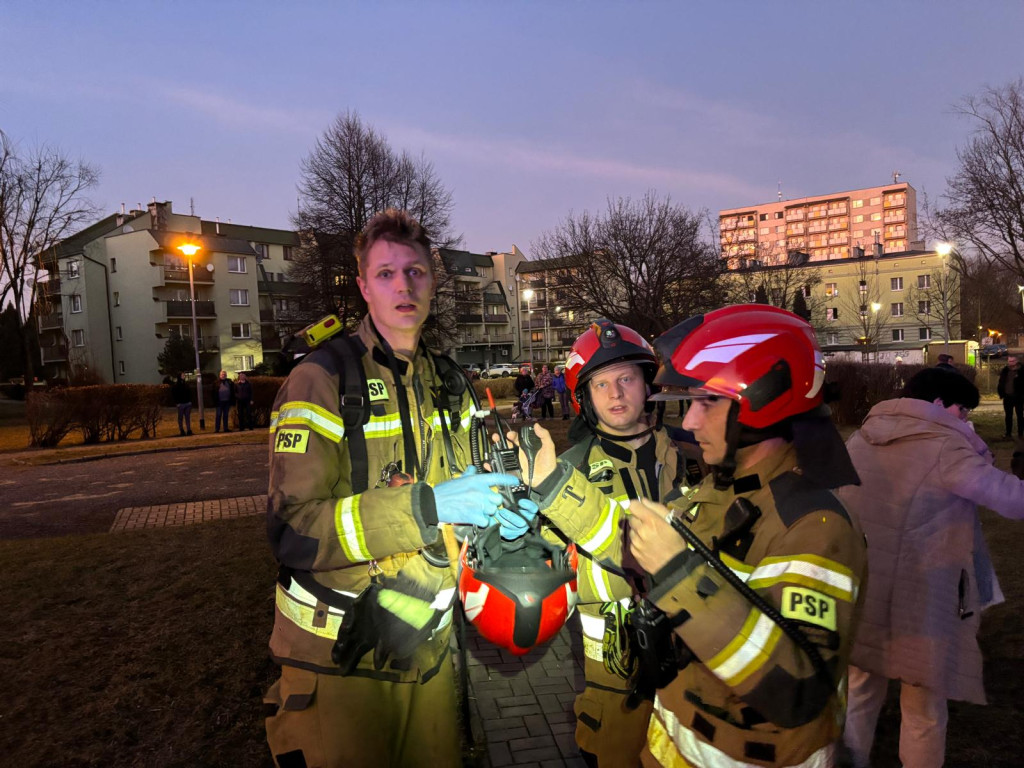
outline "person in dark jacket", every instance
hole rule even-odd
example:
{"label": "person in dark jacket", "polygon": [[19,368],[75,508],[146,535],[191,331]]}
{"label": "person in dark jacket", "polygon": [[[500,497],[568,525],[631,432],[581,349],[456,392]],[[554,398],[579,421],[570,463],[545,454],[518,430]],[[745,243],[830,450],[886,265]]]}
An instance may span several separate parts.
{"label": "person in dark jacket", "polygon": [[180,372],[171,386],[171,393],[177,408],[177,416],[179,429],[181,436],[191,436],[193,433],[191,427],[190,419],[192,406],[192,400],[191,389]]}
{"label": "person in dark jacket", "polygon": [[516,378],[514,384],[515,391],[517,396],[524,394],[524,392],[531,392],[535,389],[535,384],[534,380],[530,374],[530,370],[528,366],[521,366],[520,373]]}
{"label": "person in dark jacket", "polygon": [[253,392],[252,385],[248,380],[245,373],[239,373],[237,382],[235,385],[235,392],[236,408],[238,427],[240,431],[253,428],[252,403]]}
{"label": "person in dark jacket", "polygon": [[222,424],[225,432],[230,432],[229,423],[230,409],[235,400],[235,390],[234,383],[227,376],[226,371],[221,370],[218,378],[214,383],[212,389],[212,402],[216,407],[215,426],[215,432],[220,432]]}
{"label": "person in dark jacket", "polygon": [[997,393],[1003,403],[1005,418],[1005,438],[1012,437],[1013,416],[1016,412],[1018,438],[1024,437],[1024,368],[1017,357],[1012,355],[1007,357],[1007,364],[1000,373],[997,388]]}

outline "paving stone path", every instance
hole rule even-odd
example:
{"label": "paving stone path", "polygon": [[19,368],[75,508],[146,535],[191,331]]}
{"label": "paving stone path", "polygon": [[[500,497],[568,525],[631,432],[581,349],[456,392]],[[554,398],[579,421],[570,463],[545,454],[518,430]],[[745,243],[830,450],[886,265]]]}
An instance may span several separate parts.
{"label": "paving stone path", "polygon": [[[574,741],[575,720],[572,707],[576,692],[583,687],[582,644],[578,619],[574,616],[550,643],[519,657],[486,641],[470,626],[466,633],[472,725],[475,744],[487,746],[483,764],[497,768],[586,768]],[[205,501],[118,509],[111,532],[185,525],[266,513],[266,495],[258,495]]]}

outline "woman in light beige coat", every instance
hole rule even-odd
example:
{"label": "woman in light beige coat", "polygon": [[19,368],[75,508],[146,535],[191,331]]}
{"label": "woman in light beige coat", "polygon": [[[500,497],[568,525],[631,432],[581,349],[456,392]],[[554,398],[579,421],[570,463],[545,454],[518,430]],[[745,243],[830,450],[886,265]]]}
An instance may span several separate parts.
{"label": "woman in light beige coat", "polygon": [[944,760],[948,698],[985,704],[981,656],[976,638],[982,609],[1003,600],[982,533],[977,508],[979,503],[1009,518],[1024,519],[1024,482],[994,467],[992,455],[965,418],[979,402],[978,389],[960,374],[929,367],[909,380],[903,398],[878,403],[846,445],[862,482],[839,490],[839,497],[864,530],[868,544],[868,579],[860,626],[851,658],[849,698],[845,739],[857,767],[868,766],[876,722],[890,679],[901,680],[901,715],[900,757],[904,768],[939,768]]}

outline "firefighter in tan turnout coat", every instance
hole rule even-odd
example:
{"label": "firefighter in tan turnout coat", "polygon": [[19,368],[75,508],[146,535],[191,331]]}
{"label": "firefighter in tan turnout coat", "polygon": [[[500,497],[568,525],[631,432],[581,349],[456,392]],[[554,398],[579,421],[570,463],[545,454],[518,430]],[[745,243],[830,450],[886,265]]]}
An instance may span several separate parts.
{"label": "firefighter in tan turnout coat", "polygon": [[277,396],[271,423],[268,535],[280,568],[270,649],[283,674],[266,695],[268,743],[279,768],[334,766],[447,766],[461,763],[452,667],[448,652],[455,582],[440,529],[442,523],[490,524],[502,502],[493,487],[516,482],[511,476],[467,474],[451,479],[470,463],[467,434],[473,406],[467,388],[455,393],[442,384],[438,361],[418,339],[435,289],[429,241],[420,226],[404,212],[388,211],[373,218],[357,242],[358,282],[369,310],[355,334],[329,337],[293,370]]}
{"label": "firefighter in tan turnout coat", "polygon": [[676,655],[676,668],[663,669],[641,760],[644,766],[737,768],[741,766],[831,766],[844,715],[846,665],[855,629],[856,606],[866,568],[865,541],[829,489],[856,481],[856,475],[823,403],[823,364],[812,329],[793,314],[767,306],[736,306],[695,317],[664,334],[655,344],[664,363],[654,382],[663,386],[662,399],[682,396],[693,400],[682,425],[693,432],[712,471],[697,489],[667,506],[640,500],[607,514],[595,488],[568,465],[553,463],[553,449],[545,445],[534,464],[543,514],[569,536],[608,561],[620,562],[624,555],[620,523],[628,524],[628,552],[654,580],[647,599],[660,610],[651,635],[666,632]]}

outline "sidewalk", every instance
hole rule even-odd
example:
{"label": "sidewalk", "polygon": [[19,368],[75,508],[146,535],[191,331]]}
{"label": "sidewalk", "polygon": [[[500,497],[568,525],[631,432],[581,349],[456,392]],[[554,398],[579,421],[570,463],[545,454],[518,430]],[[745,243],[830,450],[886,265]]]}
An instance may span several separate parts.
{"label": "sidewalk", "polygon": [[[575,720],[572,701],[583,685],[583,662],[579,620],[573,616],[551,643],[518,657],[480,637],[473,627],[467,627],[466,638],[473,737],[482,757],[482,765],[498,768],[586,768],[574,741]],[[196,524],[212,520],[264,514],[266,509],[266,495],[259,495],[198,502],[123,508],[118,511],[110,532]],[[458,654],[453,644],[453,656]]]}

